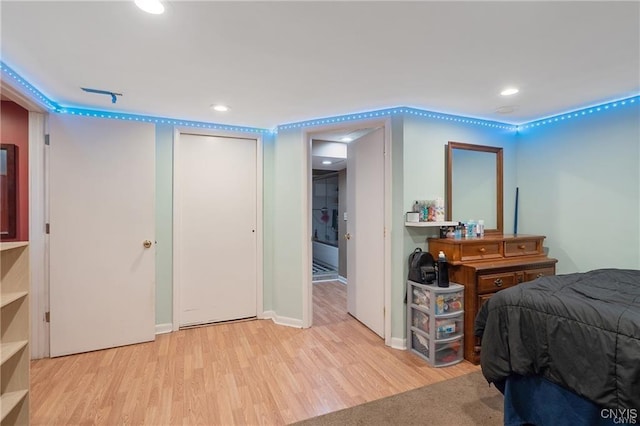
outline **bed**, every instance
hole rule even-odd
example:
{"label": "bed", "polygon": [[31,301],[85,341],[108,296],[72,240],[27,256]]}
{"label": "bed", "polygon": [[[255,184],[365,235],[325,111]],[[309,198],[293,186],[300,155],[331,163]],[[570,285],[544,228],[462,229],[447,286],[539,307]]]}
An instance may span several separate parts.
{"label": "bed", "polygon": [[483,306],[476,319],[476,332],[482,337],[481,364],[484,377],[505,394],[505,424],[640,424],[640,270],[600,269],[588,272],[544,277],[498,292]]}

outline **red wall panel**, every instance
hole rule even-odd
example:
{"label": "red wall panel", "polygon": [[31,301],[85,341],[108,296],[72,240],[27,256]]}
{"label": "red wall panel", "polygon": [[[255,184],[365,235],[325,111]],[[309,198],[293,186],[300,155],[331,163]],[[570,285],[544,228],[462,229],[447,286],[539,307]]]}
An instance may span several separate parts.
{"label": "red wall panel", "polygon": [[18,146],[18,173],[17,202],[18,206],[17,219],[17,228],[16,241],[27,241],[29,238],[29,151],[28,147],[29,119],[28,111],[15,103],[10,101],[2,101],[0,108],[0,137],[2,143],[14,144]]}

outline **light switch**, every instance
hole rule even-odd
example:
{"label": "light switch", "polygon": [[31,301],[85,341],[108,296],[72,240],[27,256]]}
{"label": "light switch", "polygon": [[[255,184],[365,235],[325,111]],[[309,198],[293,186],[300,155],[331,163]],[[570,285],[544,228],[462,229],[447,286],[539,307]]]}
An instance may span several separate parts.
{"label": "light switch", "polygon": [[343,215],[343,220],[346,221],[347,221],[347,212],[344,212]]}

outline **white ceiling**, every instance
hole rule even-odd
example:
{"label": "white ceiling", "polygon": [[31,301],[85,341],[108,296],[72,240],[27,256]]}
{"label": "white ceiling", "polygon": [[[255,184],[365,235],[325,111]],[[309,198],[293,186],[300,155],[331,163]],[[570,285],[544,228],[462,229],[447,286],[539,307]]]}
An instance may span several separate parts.
{"label": "white ceiling", "polygon": [[[398,106],[405,106],[511,123],[520,123],[640,93],[640,2],[419,2],[310,1],[271,2],[171,1],[165,14],[156,16],[139,11],[131,1],[16,2],[3,0],[0,5],[2,61],[60,105],[271,129],[280,124]],[[89,87],[123,93],[115,105],[108,96],[85,93],[79,87]],[[507,85],[518,85],[520,93],[508,99],[498,94]],[[230,113],[214,113],[208,106],[221,102],[232,106]],[[513,113],[499,114],[497,108],[516,105]]]}

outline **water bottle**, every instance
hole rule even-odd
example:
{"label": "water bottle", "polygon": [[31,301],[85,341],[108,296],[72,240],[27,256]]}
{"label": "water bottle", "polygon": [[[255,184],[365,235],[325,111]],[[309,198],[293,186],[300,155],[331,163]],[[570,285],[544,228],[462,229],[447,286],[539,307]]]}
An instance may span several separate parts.
{"label": "water bottle", "polygon": [[449,287],[448,265],[445,253],[442,251],[440,251],[438,256],[437,267],[437,283],[438,287]]}

